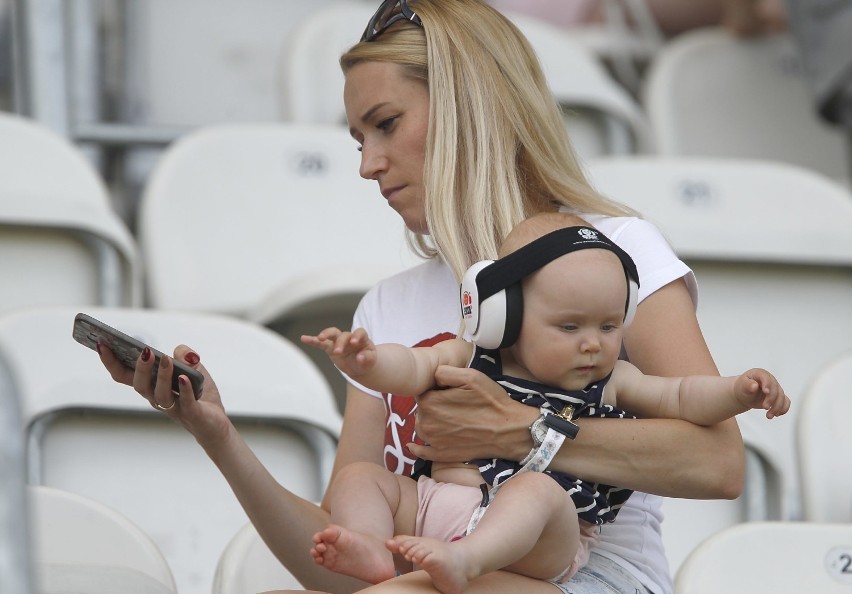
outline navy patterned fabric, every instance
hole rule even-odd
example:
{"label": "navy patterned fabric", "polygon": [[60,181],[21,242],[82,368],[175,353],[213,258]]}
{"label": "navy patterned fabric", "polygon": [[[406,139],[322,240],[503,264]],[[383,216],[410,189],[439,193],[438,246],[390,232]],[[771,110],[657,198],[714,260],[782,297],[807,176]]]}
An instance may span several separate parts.
{"label": "navy patterned fabric", "polygon": [[[483,372],[502,386],[513,399],[527,405],[559,412],[566,403],[575,407],[574,417],[636,418],[624,411],[603,403],[603,391],[610,376],[581,390],[565,391],[535,382],[503,375],[499,350],[487,350],[476,347],[470,367]],[[577,508],[579,517],[592,524],[603,524],[614,520],[620,508],[632,494],[630,490],[603,484],[584,481],[564,473],[547,470],[545,472],[560,484],[571,496]],[[518,462],[501,459],[473,460],[477,464],[484,480],[490,488],[503,483],[522,467]],[[570,447],[570,442],[566,441],[565,447]]]}

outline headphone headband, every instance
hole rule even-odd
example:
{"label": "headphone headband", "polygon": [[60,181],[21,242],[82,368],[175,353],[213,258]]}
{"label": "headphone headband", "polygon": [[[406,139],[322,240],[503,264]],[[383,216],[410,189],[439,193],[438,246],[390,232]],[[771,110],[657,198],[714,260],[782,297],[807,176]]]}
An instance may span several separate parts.
{"label": "headphone headband", "polygon": [[544,235],[512,253],[496,261],[483,261],[472,265],[463,278],[461,288],[462,313],[465,326],[464,339],[472,341],[484,348],[504,348],[514,343],[520,330],[522,314],[522,295],[520,283],[523,279],[558,258],[569,253],[585,249],[605,249],[615,254],[622,264],[628,286],[628,293],[625,305],[625,325],[629,324],[634,314],[637,300],[639,281],[637,270],[632,258],[621,248],[594,228],[582,226],[573,226],[559,229]]}
{"label": "headphone headband", "polygon": [[622,263],[627,279],[639,283],[636,267],[631,257],[621,248],[598,231],[588,227],[573,226],[556,230],[541,237],[510,254],[494,262],[477,276],[477,283],[480,302],[509,286],[517,283],[554,260],[566,254],[584,249],[606,249],[616,254]]}

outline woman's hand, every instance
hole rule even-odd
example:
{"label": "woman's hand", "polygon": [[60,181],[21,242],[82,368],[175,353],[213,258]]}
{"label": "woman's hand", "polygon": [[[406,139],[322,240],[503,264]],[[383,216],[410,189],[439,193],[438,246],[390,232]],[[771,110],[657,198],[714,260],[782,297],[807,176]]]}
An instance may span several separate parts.
{"label": "woman's hand", "polygon": [[425,392],[417,398],[416,432],[428,445],[408,444],[410,451],[417,456],[437,462],[453,462],[495,457],[522,460],[533,446],[528,427],[539,416],[536,409],[513,401],[499,385],[477,370],[441,365],[435,373],[435,381],[441,388]]}
{"label": "woman's hand", "polygon": [[171,358],[166,356],[161,358],[159,367],[156,371],[156,379],[152,380],[155,358],[149,349],[144,350],[137,362],[135,370],[127,368],[117,359],[109,348],[104,345],[99,345],[98,351],[102,363],[115,381],[133,387],[135,391],[147,400],[153,408],[165,414],[185,427],[201,445],[210,444],[226,439],[232,426],[222,405],[218,389],[206,369],[200,363],[200,357],[186,345],[180,345],[174,349],[174,357],[201,372],[204,376],[204,384],[200,398],[196,401],[190,382],[186,376],[179,376],[179,397],[172,392],[173,363]]}

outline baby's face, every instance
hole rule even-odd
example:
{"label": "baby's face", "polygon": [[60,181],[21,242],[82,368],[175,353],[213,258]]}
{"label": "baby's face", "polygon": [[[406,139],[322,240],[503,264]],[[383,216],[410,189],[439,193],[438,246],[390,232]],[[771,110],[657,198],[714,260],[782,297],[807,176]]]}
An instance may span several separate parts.
{"label": "baby's face", "polygon": [[623,267],[616,255],[606,250],[588,249],[567,254],[555,260],[527,279],[523,286],[524,312],[519,339],[511,349],[513,360],[534,379],[542,383],[567,389],[581,389],[611,373],[621,351],[624,318],[628,287]]}

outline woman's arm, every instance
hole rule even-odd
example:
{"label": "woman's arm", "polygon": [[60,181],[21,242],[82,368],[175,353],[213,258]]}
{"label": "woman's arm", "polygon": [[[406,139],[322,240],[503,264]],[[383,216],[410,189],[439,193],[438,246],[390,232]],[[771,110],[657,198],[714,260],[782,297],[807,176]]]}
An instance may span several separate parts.
{"label": "woman's arm", "polygon": [[[234,429],[225,441],[202,445],[228,482],[244,510],[266,544],[279,560],[306,587],[331,593],[357,591],[365,586],[362,582],[329,571],[315,564],[309,554],[312,536],[327,526],[329,519],[327,509],[297,496],[280,485],[261,463]],[[368,461],[381,464],[384,406],[381,400],[365,394],[349,386],[345,416],[331,480],[339,469],[355,461]]]}
{"label": "woman's arm", "polygon": [[[364,586],[362,582],[330,572],[316,565],[309,555],[312,535],[326,527],[329,521],[329,513],[314,502],[305,500],[283,487],[267,470],[242,438],[225,412],[215,383],[205,369],[186,346],[175,348],[175,357],[199,369],[206,378],[200,399],[196,401],[188,385],[182,387],[180,400],[165,413],[189,431],[220,471],[260,535],[278,559],[305,585],[331,593],[354,592]],[[346,414],[333,472],[354,461],[365,460],[381,463],[384,408],[381,400],[351,389],[348,397]],[[101,348],[101,360],[115,380],[132,386],[149,401],[167,405],[174,400],[171,391],[171,360],[165,357],[166,365],[159,369],[155,386],[150,380],[154,357],[138,362],[135,372],[124,367],[108,349]]]}
{"label": "woman's arm", "polygon": [[[579,419],[580,431],[577,439],[564,444],[551,467],[586,479],[668,496],[696,498],[735,498],[740,494],[744,480],[744,449],[736,421],[731,419],[710,427],[700,427],[685,421],[661,419],[616,420],[606,419]],[[519,460],[524,458],[533,446],[528,427],[538,416],[537,410],[511,400],[503,389],[482,374],[469,369],[457,370],[441,367],[436,375],[439,384],[448,388],[427,392],[419,398],[417,432],[430,446],[408,446],[415,455],[438,461],[495,457]],[[719,375],[699,328],[692,301],[683,281],[677,280],[656,291],[641,303],[625,339],[625,345],[632,362],[645,373],[657,375]]]}

